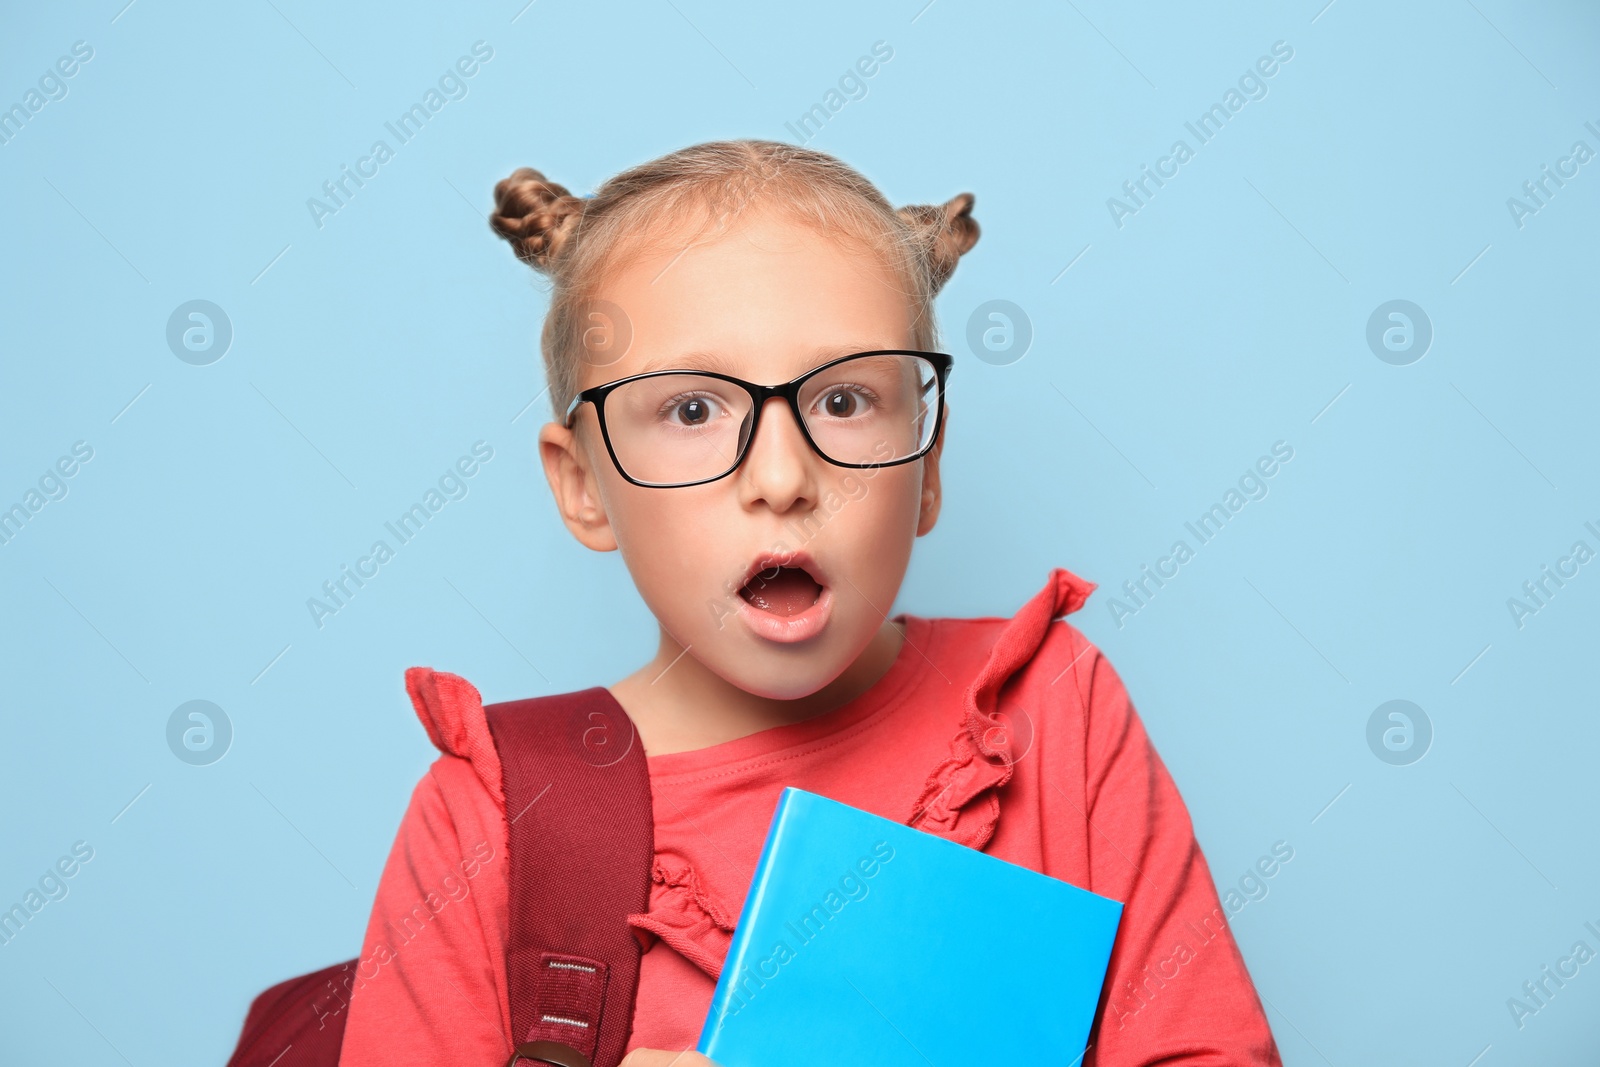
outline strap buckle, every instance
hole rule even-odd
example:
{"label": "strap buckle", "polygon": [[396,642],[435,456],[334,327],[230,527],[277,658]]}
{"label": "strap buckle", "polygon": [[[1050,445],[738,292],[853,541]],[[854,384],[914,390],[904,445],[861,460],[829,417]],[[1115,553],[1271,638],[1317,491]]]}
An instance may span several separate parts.
{"label": "strap buckle", "polygon": [[516,1067],[519,1060],[525,1059],[557,1067],[592,1067],[591,1060],[580,1051],[563,1043],[547,1040],[535,1040],[517,1045],[505,1067]]}

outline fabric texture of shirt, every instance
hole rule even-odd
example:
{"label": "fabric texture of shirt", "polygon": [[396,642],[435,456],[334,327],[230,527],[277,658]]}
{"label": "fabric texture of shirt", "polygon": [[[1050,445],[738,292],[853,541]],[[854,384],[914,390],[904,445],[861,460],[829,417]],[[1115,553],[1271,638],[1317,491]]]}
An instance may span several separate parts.
{"label": "fabric texture of shirt", "polygon": [[[1096,586],[1060,568],[1011,619],[897,617],[906,637],[889,671],[857,698],[825,714],[701,749],[648,757],[656,856],[648,911],[628,919],[645,946],[629,1046],[681,1050],[695,1044],[781,789],[796,786],[954,840],[1119,901],[1125,905],[1085,1066],[1281,1064],[1259,999],[1229,928],[1185,806],[1108,659],[1062,616],[1078,610]],[[385,865],[364,940],[341,1056],[342,1067],[501,1067],[512,1050],[505,950],[509,925],[507,823],[499,762],[476,689],[455,676],[413,667],[406,679],[416,712],[441,755],[416,787]],[[970,936],[983,938],[987,905],[974,901]],[[951,960],[952,981],[980,981]]]}

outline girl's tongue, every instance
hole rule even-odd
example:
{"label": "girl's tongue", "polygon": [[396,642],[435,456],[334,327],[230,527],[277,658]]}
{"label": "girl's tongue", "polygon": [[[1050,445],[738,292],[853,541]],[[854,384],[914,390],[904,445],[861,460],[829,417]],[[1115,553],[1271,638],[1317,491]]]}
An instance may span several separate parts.
{"label": "girl's tongue", "polygon": [[816,603],[823,589],[804,569],[780,567],[774,576],[769,570],[759,573],[741,588],[740,595],[758,609],[783,618],[801,613]]}

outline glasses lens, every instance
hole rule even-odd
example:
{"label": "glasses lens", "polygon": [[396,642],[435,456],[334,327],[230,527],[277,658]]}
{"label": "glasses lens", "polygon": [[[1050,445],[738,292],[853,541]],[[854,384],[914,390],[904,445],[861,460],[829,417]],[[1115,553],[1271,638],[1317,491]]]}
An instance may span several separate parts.
{"label": "glasses lens", "polygon": [[799,399],[806,426],[819,449],[833,461],[855,464],[887,463],[913,456],[929,444],[939,409],[939,385],[936,369],[930,359],[908,354],[884,354],[855,357],[828,368],[804,383]]}
{"label": "glasses lens", "polygon": [[751,396],[740,386],[712,377],[688,373],[650,376],[618,387],[605,400],[605,420],[611,444],[620,465],[631,478],[650,484],[668,485],[694,482],[721,476],[733,466],[748,435],[752,412]]}

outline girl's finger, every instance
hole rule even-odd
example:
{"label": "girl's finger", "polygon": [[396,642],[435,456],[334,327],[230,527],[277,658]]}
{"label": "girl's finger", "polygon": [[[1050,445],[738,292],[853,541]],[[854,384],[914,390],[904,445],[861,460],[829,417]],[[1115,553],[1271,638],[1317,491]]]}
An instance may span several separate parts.
{"label": "girl's finger", "polygon": [[638,1048],[627,1054],[619,1067],[717,1067],[712,1061],[694,1050],[673,1051]]}

